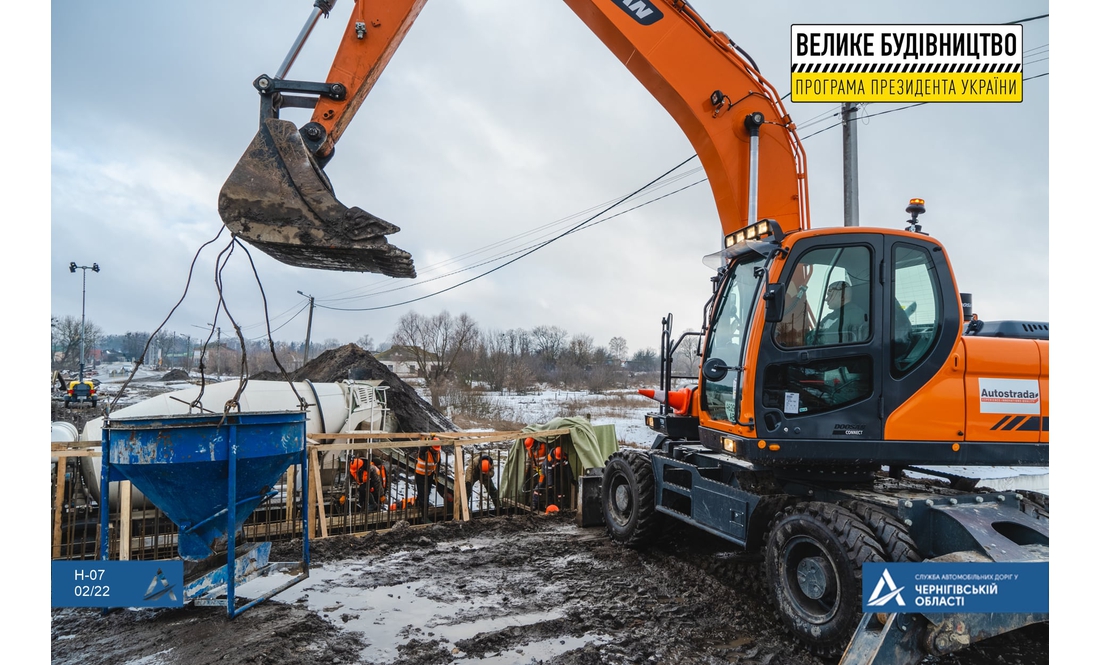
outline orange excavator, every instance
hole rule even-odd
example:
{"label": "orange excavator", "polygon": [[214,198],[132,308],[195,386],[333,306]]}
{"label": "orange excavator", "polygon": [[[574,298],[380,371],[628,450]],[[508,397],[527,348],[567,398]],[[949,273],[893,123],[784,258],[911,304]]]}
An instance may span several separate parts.
{"label": "orange excavator", "polygon": [[[869,564],[908,564],[922,561],[1049,565],[1048,502],[1034,491],[993,491],[951,471],[960,466],[1049,466],[1048,338],[1046,323],[1007,321],[987,324],[976,334],[964,334],[964,306],[944,246],[922,230],[923,199],[911,199],[902,228],[810,228],[804,151],[780,97],[745,52],[707,23],[685,0],[563,0],[673,117],[696,150],[712,188],[725,240],[707,260],[716,272],[701,331],[673,339],[671,315],[663,321],[661,387],[648,392],[661,406],[645,420],[658,433],[650,451],[619,451],[606,461],[599,490],[604,522],[612,540],[634,547],[653,541],[666,518],[677,519],[761,555],[767,593],[792,633],[822,655],[840,655],[844,664],[912,664],[1032,623],[1048,621],[1047,611],[972,614],[947,605],[923,605],[885,573],[878,583],[890,587],[868,612],[862,570]],[[386,240],[398,227],[337,200],[323,169],[340,137],[427,0],[357,0],[328,77],[322,84],[283,78],[314,22],[334,4],[320,0],[279,71],[254,80],[261,99],[260,130],[219,194],[219,212],[234,234],[289,265],[414,277],[413,258]],[[683,342],[695,343],[700,373],[689,378],[672,374],[672,357]],[[281,108],[313,107],[312,121],[300,128],[278,117]]]}

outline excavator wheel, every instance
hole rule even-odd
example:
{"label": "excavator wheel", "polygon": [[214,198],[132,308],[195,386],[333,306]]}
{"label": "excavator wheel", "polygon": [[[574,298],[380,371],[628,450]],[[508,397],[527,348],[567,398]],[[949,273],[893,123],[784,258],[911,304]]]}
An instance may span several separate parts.
{"label": "excavator wheel", "polygon": [[873,504],[857,501],[843,503],[843,505],[857,515],[872,530],[883,549],[887,561],[905,563],[923,561],[924,557],[920,554],[918,547],[909,534],[906,526],[899,520],[882,507]]}
{"label": "excavator wheel", "polygon": [[601,486],[604,517],[609,535],[616,542],[636,548],[646,544],[658,533],[659,521],[655,507],[654,478],[651,463],[647,455],[636,452],[619,451],[611,455],[604,468]]}
{"label": "excavator wheel", "polygon": [[839,654],[850,640],[862,616],[862,566],[866,563],[884,562],[886,557],[872,530],[854,513],[838,505],[820,502],[808,502],[785,508],[772,523],[765,546],[764,566],[769,592],[782,619],[796,636],[821,657],[831,657]]}
{"label": "excavator wheel", "polygon": [[330,182],[307,148],[294,123],[276,118],[267,118],[223,186],[218,199],[219,213],[225,225],[234,235],[288,265],[338,271],[374,272],[396,277],[416,277],[411,255],[388,242],[386,236],[401,229],[357,207],[349,208],[336,199]]}

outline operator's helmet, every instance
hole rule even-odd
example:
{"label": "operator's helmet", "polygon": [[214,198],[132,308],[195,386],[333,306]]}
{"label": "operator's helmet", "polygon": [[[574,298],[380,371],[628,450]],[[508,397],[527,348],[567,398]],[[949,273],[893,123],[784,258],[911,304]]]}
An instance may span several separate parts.
{"label": "operator's helmet", "polygon": [[556,461],[560,461],[564,456],[561,446],[556,446],[550,454],[550,459]]}
{"label": "operator's helmet", "polygon": [[847,289],[851,289],[851,285],[845,280],[838,280],[831,283],[828,287],[826,292],[826,296],[830,295],[834,292],[839,292],[843,295]]}
{"label": "operator's helmet", "polygon": [[492,461],[487,457],[483,457],[481,461],[480,467],[482,473],[490,473],[492,466]]}
{"label": "operator's helmet", "polygon": [[526,449],[530,450],[533,446],[535,442],[535,440],[531,437],[527,437],[524,442],[524,445]]}

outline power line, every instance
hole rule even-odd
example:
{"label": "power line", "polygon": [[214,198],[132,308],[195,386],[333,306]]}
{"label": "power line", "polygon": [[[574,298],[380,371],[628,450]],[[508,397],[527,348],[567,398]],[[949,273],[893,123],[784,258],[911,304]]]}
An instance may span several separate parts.
{"label": "power line", "polygon": [[508,261],[487,271],[451,286],[429,294],[401,302],[381,306],[364,308],[340,308],[317,305],[326,309],[341,311],[373,311],[410,304],[422,300],[444,293],[479,279],[510,265],[569,234],[583,227],[593,220],[653,185],[691,160],[697,157],[694,154],[671,169],[602,211],[558,235],[541,243]]}
{"label": "power line", "polygon": [[[270,330],[270,332],[260,337],[250,339],[247,341],[253,342],[260,341],[268,338],[270,334],[279,330],[295,320],[308,306],[308,302],[300,308],[297,312],[286,321],[275,328]],[[260,322],[251,326],[261,325]]]}
{"label": "power line", "polygon": [[[479,248],[439,262],[420,270],[420,277],[413,283],[393,288],[380,289],[393,283],[393,280],[381,280],[365,286],[343,292],[359,291],[359,294],[336,298],[319,298],[320,301],[330,303],[349,300],[356,300],[373,295],[392,292],[414,287],[503,259],[525,250],[538,243],[530,243],[514,249],[506,249],[478,262],[435,277],[426,277],[434,271],[459,262],[462,258],[470,258],[484,253],[492,249],[508,245],[544,230],[534,238],[538,242],[554,233],[553,228],[558,227],[594,210],[605,208],[611,203],[620,204],[637,196],[639,191],[627,197],[619,197],[565,217]],[[703,167],[698,167],[665,179],[648,189],[654,192],[669,186],[701,171]]]}
{"label": "power line", "polygon": [[[449,277],[480,267],[484,266],[535,247],[537,244],[529,245],[505,254],[496,256],[478,263],[463,267],[447,273],[419,281],[413,284],[407,284],[389,289],[347,299],[361,299],[394,292],[420,286],[426,283]],[[708,178],[703,178],[673,191],[643,202],[631,208],[592,222],[582,227],[572,229],[563,235],[590,229],[598,225],[662,200],[702,183],[707,182]],[[316,305],[328,309],[338,309],[328,306]]]}

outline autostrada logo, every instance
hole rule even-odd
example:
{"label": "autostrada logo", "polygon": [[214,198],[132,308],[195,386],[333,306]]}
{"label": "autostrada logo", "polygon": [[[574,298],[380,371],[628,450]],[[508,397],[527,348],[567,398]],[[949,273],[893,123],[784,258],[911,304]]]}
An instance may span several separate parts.
{"label": "autostrada logo", "polygon": [[650,25],[663,18],[663,13],[659,10],[651,0],[612,0],[612,2],[618,6],[640,24],[645,25]]}
{"label": "autostrada logo", "polygon": [[898,606],[905,606],[905,603],[900,593],[904,587],[898,587],[893,580],[888,570],[884,569],[882,574],[871,595],[867,602],[867,606],[880,607],[884,606],[892,600],[897,602]]}

